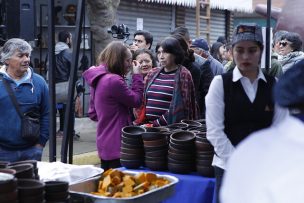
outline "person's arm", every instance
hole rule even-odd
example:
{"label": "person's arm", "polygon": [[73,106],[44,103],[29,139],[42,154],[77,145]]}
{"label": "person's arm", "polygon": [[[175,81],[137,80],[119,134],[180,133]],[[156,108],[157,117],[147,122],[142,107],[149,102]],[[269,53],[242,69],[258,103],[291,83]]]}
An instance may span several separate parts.
{"label": "person's arm", "polygon": [[40,111],[40,137],[38,142],[36,146],[44,147],[49,138],[49,94],[48,87],[45,81],[42,81],[45,83],[40,87],[44,89],[41,90],[42,94],[41,96]]}
{"label": "person's arm", "polygon": [[207,138],[214,147],[214,150],[217,156],[225,162],[231,155],[234,150],[234,146],[231,143],[224,131],[225,126],[224,125],[224,119],[225,121],[224,115],[225,107],[224,98],[223,81],[221,76],[216,76],[211,83],[208,93],[206,97],[206,116],[207,134]]}

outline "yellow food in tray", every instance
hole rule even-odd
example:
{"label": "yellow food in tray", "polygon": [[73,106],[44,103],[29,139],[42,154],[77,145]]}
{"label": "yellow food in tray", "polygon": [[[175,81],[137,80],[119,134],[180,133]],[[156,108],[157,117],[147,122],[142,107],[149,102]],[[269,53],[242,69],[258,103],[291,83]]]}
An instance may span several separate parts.
{"label": "yellow food in tray", "polygon": [[170,183],[170,181],[164,178],[158,177],[155,173],[150,173],[140,172],[134,176],[130,175],[118,170],[114,169],[110,169],[105,171],[99,181],[98,187],[96,192],[92,192],[91,194],[117,198],[132,197],[155,189],[161,187]]}

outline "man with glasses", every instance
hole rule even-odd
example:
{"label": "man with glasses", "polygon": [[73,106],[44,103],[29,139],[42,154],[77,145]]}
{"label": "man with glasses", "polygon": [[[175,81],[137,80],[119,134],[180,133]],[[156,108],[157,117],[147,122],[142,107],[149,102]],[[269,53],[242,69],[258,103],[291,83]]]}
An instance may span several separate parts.
{"label": "man with glasses", "polygon": [[153,37],[151,33],[147,31],[143,30],[137,30],[134,34],[134,39],[132,45],[130,45],[130,49],[135,52],[138,49],[151,49],[151,48],[153,41]]}

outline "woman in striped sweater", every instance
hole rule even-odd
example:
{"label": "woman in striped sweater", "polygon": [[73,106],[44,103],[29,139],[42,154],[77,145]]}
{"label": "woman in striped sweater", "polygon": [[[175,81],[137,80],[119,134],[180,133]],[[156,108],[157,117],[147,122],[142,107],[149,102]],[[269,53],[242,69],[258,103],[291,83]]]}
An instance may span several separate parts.
{"label": "woman in striped sweater", "polygon": [[198,111],[195,96],[195,90],[191,74],[185,67],[181,65],[184,59],[185,54],[177,39],[170,37],[166,37],[160,44],[157,50],[157,57],[159,62],[160,68],[155,68],[150,71],[146,77],[144,82],[145,86],[143,104],[138,118],[134,123],[139,125],[144,124],[151,126],[165,126],[174,123],[179,122],[183,119],[198,119]]}

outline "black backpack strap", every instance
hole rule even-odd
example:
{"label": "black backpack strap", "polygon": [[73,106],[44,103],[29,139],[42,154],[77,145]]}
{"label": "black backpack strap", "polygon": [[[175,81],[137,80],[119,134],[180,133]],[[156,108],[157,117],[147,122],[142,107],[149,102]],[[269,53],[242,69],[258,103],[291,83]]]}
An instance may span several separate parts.
{"label": "black backpack strap", "polygon": [[4,85],[7,91],[14,106],[16,110],[20,117],[21,119],[23,116],[20,110],[19,105],[13,92],[7,81],[4,79],[2,75],[1,74],[1,78]]}

